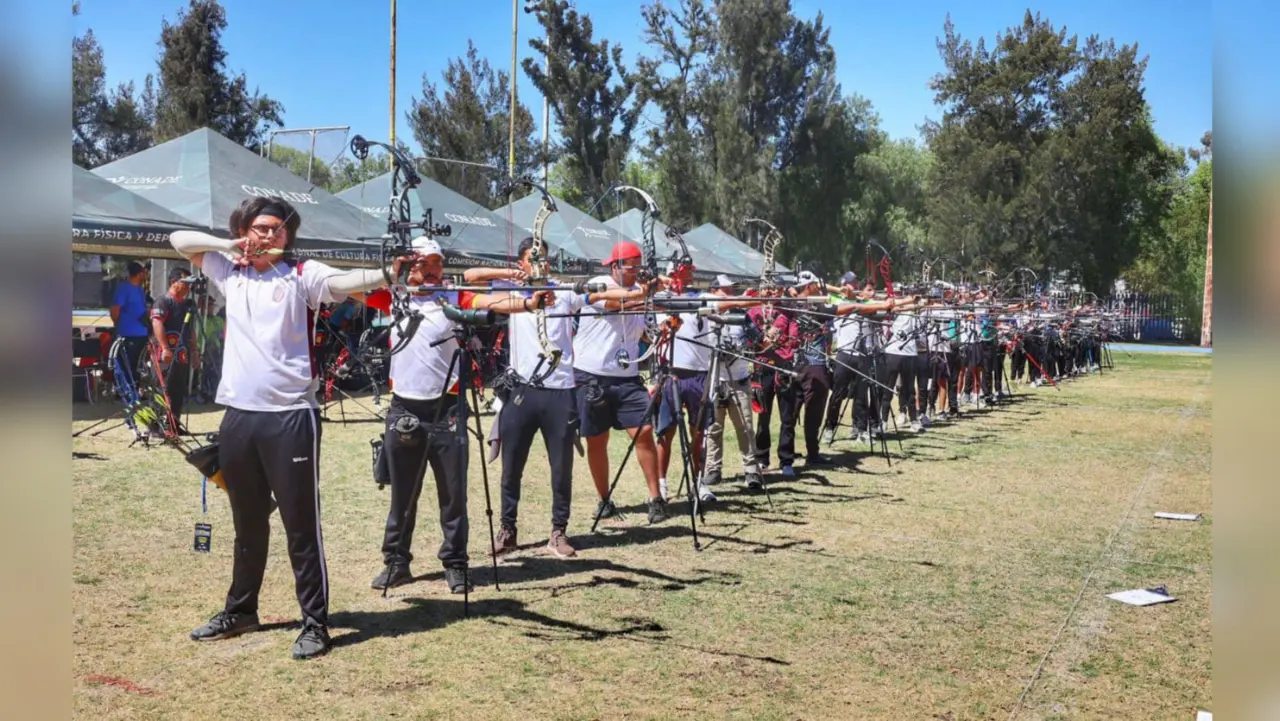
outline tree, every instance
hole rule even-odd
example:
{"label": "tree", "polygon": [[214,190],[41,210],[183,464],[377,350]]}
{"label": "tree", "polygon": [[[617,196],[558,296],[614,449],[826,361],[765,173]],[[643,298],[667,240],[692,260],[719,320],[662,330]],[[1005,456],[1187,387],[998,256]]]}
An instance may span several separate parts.
{"label": "tree", "polygon": [[990,51],[981,38],[975,46],[957,35],[948,16],[939,50],[947,69],[931,82],[936,102],[945,109],[941,121],[926,123],[925,133],[936,160],[929,182],[935,190],[929,204],[931,233],[972,269],[982,264],[1006,269],[1021,266],[1065,273],[1088,288],[1105,293],[1116,277],[1139,255],[1142,236],[1157,227],[1168,205],[1167,181],[1176,171],[1179,160],[1155,137],[1142,87],[1146,59],[1139,59],[1136,47],[1090,37],[1083,42],[1028,11],[1022,23],[997,36]]}
{"label": "tree", "polygon": [[[707,114],[701,89],[708,81],[710,61],[715,48],[715,15],[701,0],[678,0],[674,11],[659,0],[642,8],[645,42],[658,52],[655,58],[641,57],[637,65],[637,102],[641,107],[650,102],[661,112],[662,123],[651,123],[645,134],[649,143],[639,151],[658,176],[650,189],[665,216],[684,225],[695,225],[711,213],[709,189],[714,182],[713,166],[707,162],[706,133],[700,122]],[[663,67],[673,68],[671,74],[664,74]]]}
{"label": "tree", "polygon": [[631,104],[637,81],[622,64],[622,48],[606,40],[594,41],[591,18],[575,11],[567,0],[542,0],[533,13],[545,30],[546,38],[532,38],[529,43],[539,56],[547,58],[548,66],[546,71],[530,57],[521,61],[525,73],[548,101],[560,131],[559,152],[563,154],[564,172],[567,184],[575,189],[573,196],[598,199],[609,185],[620,178],[632,145],[632,135],[637,119],[637,109]]}
{"label": "tree", "polygon": [[329,166],[321,159],[315,158],[311,153],[295,148],[279,144],[273,144],[268,159],[274,163],[286,169],[297,177],[305,179],[310,177],[310,182],[319,187],[329,189],[333,184],[333,174]]}
{"label": "tree", "polygon": [[155,137],[159,143],[206,126],[244,146],[257,151],[263,143],[270,128],[282,126],[284,109],[280,103],[254,90],[250,93],[245,75],[229,76],[226,67],[226,54],[220,36],[227,26],[225,10],[216,0],[189,0],[189,6],[179,14],[176,25],[163,21],[160,41],[159,82],[157,93]]}
{"label": "tree", "polygon": [[[465,57],[453,59],[443,73],[443,92],[424,75],[421,101],[414,96],[407,117],[414,136],[426,156],[481,163],[506,170],[509,160],[510,76],[501,70],[495,71],[486,60],[480,59],[473,44],[469,41]],[[499,172],[464,165],[429,161],[421,165],[421,172],[489,209],[509,202],[506,196],[497,197],[495,184]],[[517,102],[515,136],[516,177],[532,174],[542,161],[540,145],[535,137],[532,117],[526,106]]]}
{"label": "tree", "polygon": [[[151,76],[147,77],[141,98],[135,98],[134,83],[122,83],[109,93],[106,89],[103,51],[91,29],[72,40],[72,142],[73,162],[85,168],[92,168],[147,148],[152,144],[151,130],[154,114],[154,96]],[[73,4],[73,14],[79,14],[78,4]]]}

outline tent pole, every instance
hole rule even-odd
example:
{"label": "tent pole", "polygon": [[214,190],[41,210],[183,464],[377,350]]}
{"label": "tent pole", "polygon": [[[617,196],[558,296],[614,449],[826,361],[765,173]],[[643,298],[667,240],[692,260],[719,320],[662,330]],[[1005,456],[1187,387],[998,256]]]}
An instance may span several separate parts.
{"label": "tent pole", "polygon": [[510,82],[509,144],[508,168],[510,177],[515,177],[515,126],[517,97],[516,92],[517,57],[518,53],[518,26],[519,0],[512,0],[513,18],[512,51],[512,66]]}
{"label": "tent pole", "polygon": [[390,39],[390,91],[389,114],[389,145],[395,148],[396,110],[396,30],[397,26],[396,15],[396,0],[391,0],[390,9],[391,30]]}

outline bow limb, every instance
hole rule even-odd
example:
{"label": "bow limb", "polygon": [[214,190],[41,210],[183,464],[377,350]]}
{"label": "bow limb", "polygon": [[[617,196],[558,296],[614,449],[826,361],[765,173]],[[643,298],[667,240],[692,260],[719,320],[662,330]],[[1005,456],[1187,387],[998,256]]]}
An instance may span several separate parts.
{"label": "bow limb", "polygon": [[764,258],[761,271],[760,286],[760,291],[771,290],[777,287],[776,274],[776,250],[783,240],[783,236],[777,227],[765,220],[757,218],[746,218],[745,223],[756,223],[769,229],[761,243],[761,251]]}

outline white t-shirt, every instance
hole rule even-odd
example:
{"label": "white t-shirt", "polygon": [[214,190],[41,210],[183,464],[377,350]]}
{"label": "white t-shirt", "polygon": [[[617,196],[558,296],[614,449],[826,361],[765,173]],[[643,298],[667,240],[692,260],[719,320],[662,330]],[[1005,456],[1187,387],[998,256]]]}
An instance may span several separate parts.
{"label": "white t-shirt", "polygon": [[[722,355],[720,369],[718,375],[721,380],[741,381],[749,376],[752,370],[752,364],[745,360],[732,356],[726,356]],[[746,335],[744,326],[727,325],[721,332],[721,336],[728,348],[739,355],[743,355]],[[731,311],[720,309],[717,305],[717,313],[723,314]],[[714,341],[715,334],[706,337]],[[713,329],[716,324],[710,325]]]}
{"label": "white t-shirt", "polygon": [[954,316],[954,311],[946,310],[930,310],[925,321],[929,323],[928,341],[929,351],[937,353],[950,353],[950,345],[948,330],[951,321]]}
{"label": "white t-shirt", "polygon": [[916,316],[905,314],[897,314],[892,324],[892,336],[885,347],[885,353],[895,355],[904,355],[913,356],[917,355],[915,330],[917,322]]}
{"label": "white t-shirt", "polygon": [[843,352],[857,354],[861,351],[860,342],[865,332],[866,323],[862,317],[856,314],[852,314],[835,320],[836,330],[834,339],[833,350],[837,353]]}
{"label": "white t-shirt", "polygon": [[976,316],[972,318],[966,318],[961,321],[961,343],[965,344],[981,342],[981,322]]}
{"label": "white t-shirt", "polygon": [[[443,309],[435,300],[437,294],[453,305],[458,305],[458,292],[454,291],[410,297],[410,306],[421,313],[422,319],[415,333],[405,346],[390,358],[389,374],[393,394],[410,400],[427,401],[441,397],[443,391],[453,387],[459,377],[456,366],[450,374],[446,389],[445,375],[449,370],[454,352],[459,346],[453,335],[453,323],[445,317]],[[392,325],[389,339],[392,349],[398,345],[402,336],[400,327]],[[445,342],[432,346],[443,338],[449,338]]]}
{"label": "white t-shirt", "polygon": [[[574,339],[572,317],[546,317],[546,329],[548,337],[553,345],[561,350],[561,357],[555,369],[547,376],[548,361],[540,359],[541,345],[538,341],[536,314],[531,312],[509,314],[509,334],[511,366],[521,378],[527,381],[537,375],[546,376],[542,383],[545,388],[568,389],[574,388]],[[567,290],[555,292],[555,302],[545,309],[548,316],[565,316],[581,311],[585,305],[585,296]]]}
{"label": "white t-shirt", "polygon": [[[639,342],[645,331],[644,315],[638,313],[625,315],[610,313],[605,308],[605,302],[592,305],[584,305],[580,313],[578,333],[573,340],[575,368],[596,375],[614,377],[633,377],[639,375],[639,365],[633,362],[626,368],[618,363],[617,352],[623,349],[632,361],[639,356]],[[607,289],[616,289],[620,287],[611,276],[599,276],[588,281],[592,283],[603,283]]]}
{"label": "white t-shirt", "polygon": [[229,256],[219,252],[205,252],[201,268],[211,282],[226,298],[226,335],[223,352],[222,372],[216,396],[217,404],[241,410],[274,412],[318,407],[319,369],[313,350],[316,311],[322,303],[338,302],[328,291],[326,279],[341,272],[313,260],[298,265],[280,262],[262,273],[252,268],[237,268]]}
{"label": "white t-shirt", "polygon": [[[696,372],[707,372],[710,368],[711,349],[707,347],[715,344],[715,337],[711,323],[694,312],[678,314],[683,322],[675,334],[674,348],[672,350],[672,363],[673,367]],[[659,314],[658,319],[661,324],[672,314]],[[714,294],[704,293],[699,298],[715,298]]]}

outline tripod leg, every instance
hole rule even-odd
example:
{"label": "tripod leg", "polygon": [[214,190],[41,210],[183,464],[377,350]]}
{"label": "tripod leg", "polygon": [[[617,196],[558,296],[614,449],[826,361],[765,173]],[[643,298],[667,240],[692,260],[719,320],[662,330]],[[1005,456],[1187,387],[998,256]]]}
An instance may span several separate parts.
{"label": "tripod leg", "polygon": [[[486,508],[491,544],[491,554],[494,577],[495,590],[501,591],[498,575],[496,545],[496,539],[493,521],[493,515],[487,465],[484,461],[484,447],[485,437],[481,429],[479,406],[479,396],[474,386],[471,387],[472,404],[474,412],[475,426],[474,432],[478,441],[478,448],[480,456],[480,464],[485,494]],[[460,392],[460,403],[466,403]]]}
{"label": "tripod leg", "polygon": [[652,396],[635,434],[631,438],[622,461],[615,474],[603,503],[598,508],[590,530],[591,534],[595,532],[601,518],[600,514],[603,510],[605,505],[610,501],[625,467],[635,448],[640,429],[650,424],[662,395],[661,390],[665,382],[664,378],[662,382],[655,384],[658,389]]}

